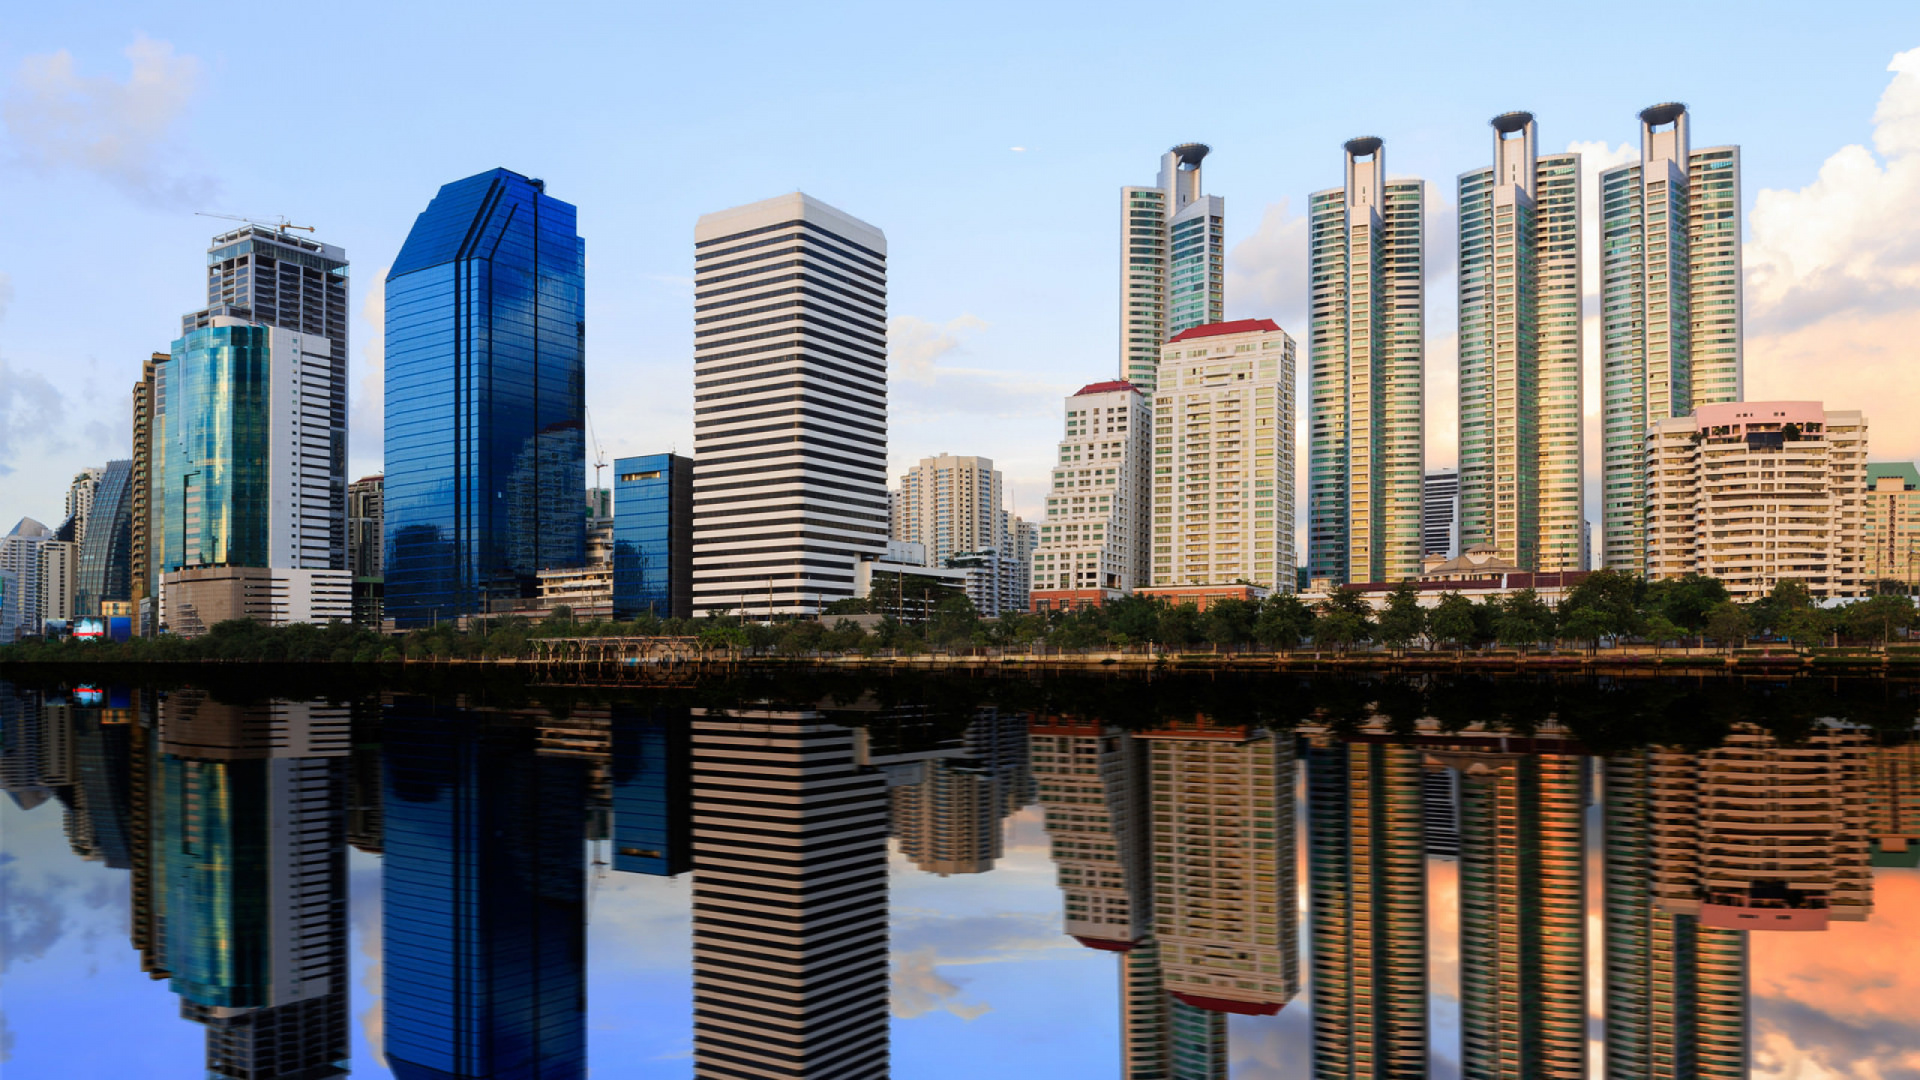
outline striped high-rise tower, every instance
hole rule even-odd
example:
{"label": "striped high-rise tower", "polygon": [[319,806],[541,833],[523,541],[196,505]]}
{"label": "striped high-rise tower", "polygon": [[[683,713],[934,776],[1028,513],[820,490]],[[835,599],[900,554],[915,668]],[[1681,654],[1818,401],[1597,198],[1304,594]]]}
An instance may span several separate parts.
{"label": "striped high-rise tower", "polygon": [[1582,354],[1580,320],[1579,154],[1537,154],[1537,126],[1531,113],[1511,112],[1493,118],[1494,165],[1459,176],[1459,361],[1460,549],[1486,544],[1526,571],[1582,570]]}
{"label": "striped high-rise tower", "polygon": [[1310,275],[1309,576],[1341,583],[1408,579],[1421,570],[1421,503],[1424,462],[1424,181],[1386,179],[1382,139],[1365,136],[1345,143],[1345,185],[1310,196]]}
{"label": "striped high-rise tower", "polygon": [[1601,173],[1603,397],[1602,556],[1605,568],[1645,573],[1646,445],[1647,430],[1659,420],[1687,416],[1700,406],[1744,400],[1742,327],[1740,149],[1736,146],[1690,148],[1690,116],[1684,104],[1666,103],[1640,112],[1641,159]]}

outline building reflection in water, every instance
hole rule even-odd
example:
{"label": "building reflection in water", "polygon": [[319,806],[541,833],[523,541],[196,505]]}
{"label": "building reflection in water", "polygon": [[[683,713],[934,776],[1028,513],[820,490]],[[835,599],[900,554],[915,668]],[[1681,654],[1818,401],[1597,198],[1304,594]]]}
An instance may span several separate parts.
{"label": "building reflection in water", "polygon": [[208,1075],[239,1080],[308,1080],[345,1074],[348,1060],[347,911],[344,834],[345,783],[351,721],[347,707],[305,702],[236,706],[213,701],[200,691],[178,690],[159,702],[159,766],[147,779],[155,817],[140,834],[152,847],[146,866],[150,904],[161,909],[153,925],[171,988],[181,997],[181,1014],[206,1026]]}
{"label": "building reflection in water", "polygon": [[[1122,1075],[1129,1080],[1217,1080],[1228,1075],[1227,1015],[1279,1013],[1299,992],[1299,888],[1307,889],[1315,1078],[1423,1077],[1448,1050],[1430,1045],[1427,874],[1435,856],[1459,863],[1460,1074],[1463,1078],[1587,1076],[1587,894],[1601,896],[1605,1076],[1734,1080],[1752,1070],[1748,964],[1751,933],[1814,932],[1871,914],[1873,865],[1913,866],[1920,844],[1920,745],[1877,746],[1861,730],[1819,723],[1790,743],[1743,723],[1706,751],[1651,746],[1595,758],[1550,725],[1531,738],[1423,721],[1394,732],[1382,721],[1279,732],[1202,717],[1132,733],[1099,719],[981,709],[957,718],[921,707],[691,709],[654,703],[574,704],[563,710],[481,711],[397,701],[355,735],[350,708],[317,701],[227,704],[196,691],[108,691],[38,697],[0,692],[0,784],[21,808],[56,802],[73,855],[131,872],[131,939],[143,970],[178,993],[181,1015],[205,1027],[207,1075],[232,1080],[312,1080],[345,1074],[348,1055],[346,846],[383,854],[386,1063],[400,1079],[584,1077],[588,841],[611,840],[615,870],[659,877],[693,872],[694,1070],[699,1077],[883,1078],[889,1074],[888,835],[922,871],[984,873],[999,856],[1005,819],[1035,792],[1043,808],[1068,936],[1115,957]],[[1586,881],[1588,840],[1604,850],[1602,881]],[[1305,828],[1305,882],[1296,881],[1295,827]],[[1306,782],[1304,818],[1294,812],[1296,775]]]}
{"label": "building reflection in water", "polygon": [[585,1076],[585,853],[586,763],[574,755],[540,749],[538,725],[529,718],[401,703],[385,708],[383,923],[385,1056],[396,1077],[558,1080]]}
{"label": "building reflection in water", "polygon": [[1297,891],[1293,837],[1293,740],[1203,719],[1133,735],[1103,728],[1097,721],[1062,717],[1037,720],[1031,729],[1032,767],[1064,898],[1066,931],[1084,946],[1119,953],[1122,1075],[1130,1080],[1210,1080],[1227,1076],[1227,1014],[1272,1015],[1299,992]]}
{"label": "building reflection in water", "polygon": [[746,709],[721,713],[695,709],[692,724],[694,1062],[696,1076],[852,1080],[887,1077],[889,1070],[887,795],[885,775],[863,762],[855,730],[828,722],[820,712]]}

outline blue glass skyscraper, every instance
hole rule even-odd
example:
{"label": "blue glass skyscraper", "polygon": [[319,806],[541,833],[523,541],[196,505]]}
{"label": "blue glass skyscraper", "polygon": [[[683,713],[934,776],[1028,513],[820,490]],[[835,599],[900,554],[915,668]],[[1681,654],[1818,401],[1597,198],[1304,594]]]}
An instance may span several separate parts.
{"label": "blue glass skyscraper", "polygon": [[614,510],[614,618],[627,621],[648,613],[663,618],[691,617],[692,549],[692,459],[672,454],[657,454],[615,459],[616,479]]}
{"label": "blue glass skyscraper", "polygon": [[584,242],[577,233],[575,207],[548,196],[542,181],[497,169],[445,185],[416,221],[386,281],[385,404],[386,614],[403,628],[490,609],[494,601],[535,595],[539,569],[580,565],[584,552]]}
{"label": "blue glass skyscraper", "polygon": [[613,865],[615,870],[658,876],[673,876],[691,870],[690,743],[689,717],[684,710],[614,704],[612,713],[611,750]]}
{"label": "blue glass skyscraper", "polygon": [[76,610],[79,615],[99,615],[101,601],[126,600],[131,598],[133,489],[131,459],[110,461],[96,491],[86,533],[81,547],[77,586]]}

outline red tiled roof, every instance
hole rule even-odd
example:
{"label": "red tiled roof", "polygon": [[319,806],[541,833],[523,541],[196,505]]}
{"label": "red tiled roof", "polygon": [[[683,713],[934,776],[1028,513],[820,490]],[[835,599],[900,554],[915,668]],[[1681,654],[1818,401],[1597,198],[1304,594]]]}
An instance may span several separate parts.
{"label": "red tiled roof", "polygon": [[1176,342],[1196,338],[1261,331],[1271,332],[1281,330],[1272,319],[1244,319],[1194,327],[1184,331],[1169,340]]}
{"label": "red tiled roof", "polygon": [[1184,1003],[1194,1007],[1211,1011],[1244,1015],[1273,1015],[1278,1013],[1282,1007],[1278,1004],[1259,1002],[1244,1002],[1198,995],[1177,991],[1172,995]]}
{"label": "red tiled roof", "polygon": [[1128,381],[1121,379],[1089,384],[1077,392],[1074,396],[1079,396],[1124,391],[1140,392],[1139,388]]}

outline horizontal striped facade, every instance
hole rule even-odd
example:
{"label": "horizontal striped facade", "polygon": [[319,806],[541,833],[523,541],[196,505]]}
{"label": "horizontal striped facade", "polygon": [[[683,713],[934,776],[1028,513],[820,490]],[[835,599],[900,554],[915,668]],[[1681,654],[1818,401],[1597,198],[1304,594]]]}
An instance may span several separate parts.
{"label": "horizontal striped facade", "polygon": [[882,232],[799,193],[704,216],[695,231],[695,475],[693,489],[693,606],[695,615],[814,613],[827,603],[853,595],[856,562],[884,554],[890,527],[886,482],[886,250]]}
{"label": "horizontal striped facade", "polygon": [[692,736],[693,938],[696,1077],[773,1080],[861,1080],[889,1075],[888,797],[883,775],[858,765],[854,732],[803,712],[759,712],[707,717],[696,710]]}

